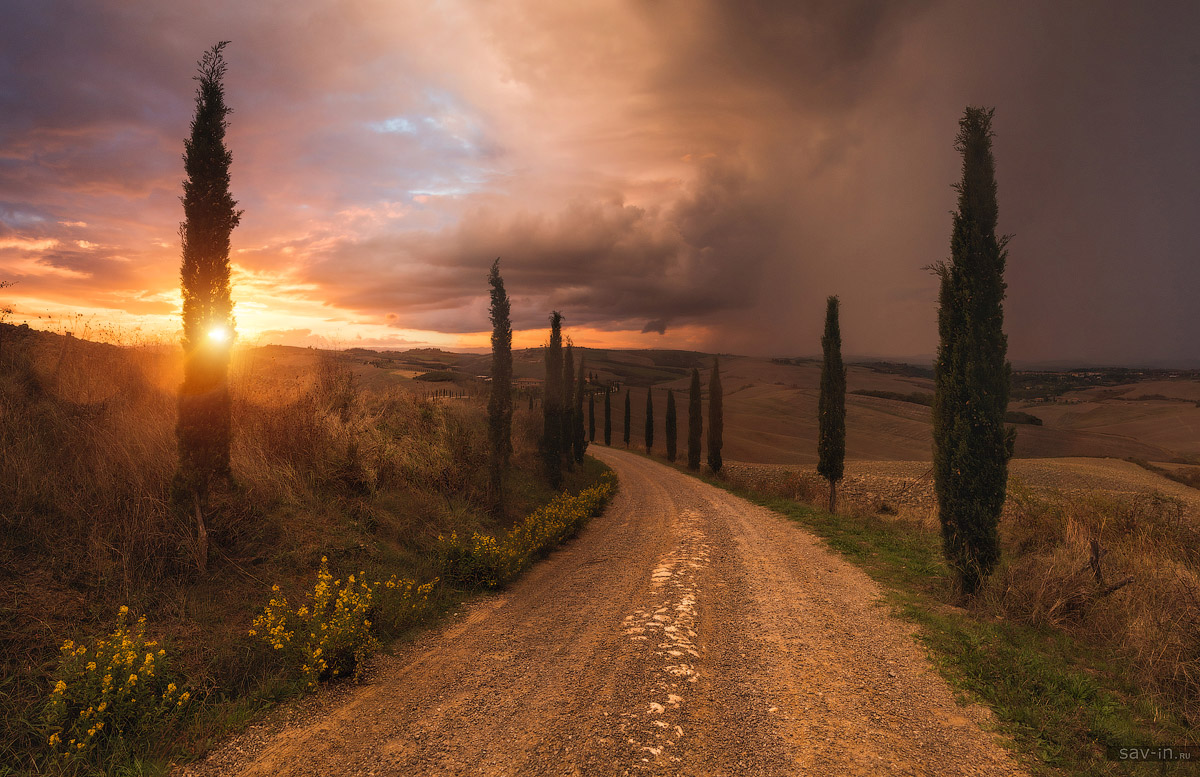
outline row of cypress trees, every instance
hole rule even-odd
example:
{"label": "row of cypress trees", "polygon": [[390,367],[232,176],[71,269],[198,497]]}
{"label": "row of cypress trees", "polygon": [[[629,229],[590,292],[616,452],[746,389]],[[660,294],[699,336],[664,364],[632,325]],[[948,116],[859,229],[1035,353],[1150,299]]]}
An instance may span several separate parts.
{"label": "row of cypress trees", "polygon": [[[715,357],[709,383],[709,432],[707,440],[707,463],[712,472],[719,473],[722,467],[723,427],[723,393],[720,376],[719,357]],[[703,432],[701,383],[699,368],[693,368],[689,390],[687,452],[687,466],[695,471],[701,468],[701,440]],[[672,462],[676,461],[678,450],[678,428],[677,407],[673,390],[668,389],[664,425],[667,460]],[[647,388],[643,442],[648,453],[653,450],[655,439],[653,400],[653,388]],[[623,437],[625,448],[631,443],[631,390],[627,389],[625,395]],[[611,440],[608,434],[611,414],[610,395],[605,393],[605,444],[610,446]]]}

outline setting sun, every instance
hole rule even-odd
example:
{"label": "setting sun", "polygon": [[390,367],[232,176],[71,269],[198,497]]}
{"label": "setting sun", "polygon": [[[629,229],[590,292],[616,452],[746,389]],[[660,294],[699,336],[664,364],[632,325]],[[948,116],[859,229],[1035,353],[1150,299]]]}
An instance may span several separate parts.
{"label": "setting sun", "polygon": [[226,326],[219,325],[210,329],[207,336],[215,343],[227,343],[231,338],[231,332]]}

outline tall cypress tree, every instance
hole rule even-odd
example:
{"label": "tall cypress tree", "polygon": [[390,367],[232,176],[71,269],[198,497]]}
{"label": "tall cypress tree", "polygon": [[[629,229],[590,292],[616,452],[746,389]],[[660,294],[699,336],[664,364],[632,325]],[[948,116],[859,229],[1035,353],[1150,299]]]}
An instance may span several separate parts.
{"label": "tall cypress tree", "polygon": [[231,402],[228,384],[229,351],[235,335],[230,290],[229,239],[241,216],[229,191],[231,155],[224,142],[230,108],[226,107],[223,81],[227,67],[222,55],[226,40],[208,50],[198,63],[195,111],[183,158],[187,179],[183,182],[182,265],[184,379],[179,391],[177,433],[179,460],[172,491],[176,503],[194,510],[198,532],[198,565],[202,573],[207,569],[207,535],[203,515],[211,485],[216,481],[230,482]]}
{"label": "tall cypress tree", "polygon": [[709,412],[708,453],[707,462],[711,470],[715,473],[719,473],[722,466],[723,424],[723,399],[719,368],[719,357],[715,356],[713,369],[710,377],[709,394]]}
{"label": "tall cypress tree", "polygon": [[594,392],[588,392],[588,439],[590,443],[594,443],[596,435],[596,425]]}
{"label": "tall cypress tree", "polygon": [[665,421],[665,438],[667,457],[668,461],[673,463],[675,461],[677,452],[677,429],[676,406],[673,391],[668,388],[667,395],[667,401]]}
{"label": "tall cypress tree", "polygon": [[693,368],[691,382],[689,390],[688,431],[687,461],[688,469],[699,470],[701,461],[702,411],[701,384],[698,368]]}
{"label": "tall cypress tree", "polygon": [[623,441],[626,448],[628,448],[630,442],[631,422],[631,408],[630,389],[627,389],[625,400],[624,415]]}
{"label": "tall cypress tree", "polygon": [[575,405],[573,400],[575,384],[574,355],[573,345],[568,337],[567,345],[564,356],[562,381],[563,401],[560,418],[562,439],[562,451],[564,462],[568,471],[573,471],[575,458],[573,453],[574,445],[574,425]]}
{"label": "tall cypress tree", "polygon": [[828,481],[830,489],[829,510],[832,514],[836,509],[836,484],[843,478],[845,451],[845,408],[846,372],[842,362],[839,316],[839,299],[831,295],[827,300],[827,310],[824,334],[822,338],[823,360],[821,373],[818,415],[819,426],[818,441],[818,473]]}
{"label": "tall cypress tree", "polygon": [[562,386],[563,362],[561,329],[562,317],[558,311],[554,311],[550,317],[551,330],[549,344],[545,352],[545,380],[543,402],[543,425],[542,452],[544,469],[547,480],[552,488],[557,489],[562,486],[562,417],[563,391]]}
{"label": "tall cypress tree", "polygon": [[603,434],[604,444],[611,447],[611,387],[606,387],[604,399],[604,415]]}
{"label": "tall cypress tree", "polygon": [[644,440],[647,453],[651,453],[653,445],[654,437],[653,407],[652,398],[652,386],[647,391],[647,397],[645,414],[644,435]]}
{"label": "tall cypress tree", "polygon": [[572,434],[572,451],[576,463],[582,463],[588,443],[585,435],[583,405],[583,400],[586,387],[586,376],[584,369],[586,354],[581,354],[580,364],[574,396]]}
{"label": "tall cypress tree", "polygon": [[489,427],[489,490],[493,504],[498,506],[502,498],[503,470],[508,465],[512,450],[511,435],[513,409],[512,396],[512,334],[510,318],[510,305],[499,270],[499,257],[491,267],[488,278],[491,299],[490,314],[493,330],[491,338],[492,352],[490,393],[488,405]]}
{"label": "tall cypress tree", "polygon": [[937,495],[945,554],[965,596],[974,595],[999,560],[998,521],[1006,495],[1007,465],[1013,451],[1014,433],[1004,425],[1012,369],[1007,361],[1007,339],[1003,331],[1004,274],[1008,237],[996,235],[998,212],[991,125],[994,109],[967,107],[960,122],[955,147],[962,155],[962,178],[955,188],[958,193],[957,209],[952,218],[951,259],[933,266],[940,279],[938,324],[940,341],[935,368],[933,419],[935,491]]}

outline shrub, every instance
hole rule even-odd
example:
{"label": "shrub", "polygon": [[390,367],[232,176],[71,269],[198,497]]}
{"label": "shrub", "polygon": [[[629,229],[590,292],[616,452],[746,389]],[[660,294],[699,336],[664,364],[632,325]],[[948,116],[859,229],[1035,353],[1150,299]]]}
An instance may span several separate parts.
{"label": "shrub", "polygon": [[589,518],[599,513],[616,488],[612,473],[607,473],[601,482],[573,496],[562,494],[547,505],[531,513],[525,520],[508,531],[501,540],[475,532],[469,539],[453,533],[448,537],[439,536],[440,562],[444,578],[470,587],[497,588],[507,583],[555,546],[576,533]]}
{"label": "shrub", "polygon": [[77,645],[71,639],[63,643],[58,669],[54,674],[55,685],[44,708],[48,747],[55,755],[69,760],[93,757],[100,760],[119,742],[128,747],[147,740],[170,727],[188,706],[192,694],[175,682],[166,651],[155,641],[146,639],[144,616],[129,626],[127,607],[121,606],[116,629],[108,637]]}
{"label": "shrub", "polygon": [[[323,556],[314,589],[307,597],[308,603],[292,610],[286,597],[279,593],[279,585],[273,586],[275,594],[259,616],[254,620],[250,635],[261,637],[277,651],[282,651],[288,664],[297,667],[310,689],[315,689],[319,681],[344,676],[357,675],[363,660],[377,648],[368,616],[375,588],[362,579],[363,573],[349,575],[344,585],[340,579],[334,580],[328,569],[327,559]],[[388,582],[396,586],[394,579]]]}
{"label": "shrub", "polygon": [[314,588],[306,597],[307,602],[293,610],[277,584],[272,589],[274,596],[254,622],[249,636],[258,636],[283,655],[285,664],[298,671],[310,690],[314,690],[320,681],[359,675],[365,660],[378,649],[378,642],[372,632],[373,620],[381,618],[395,626],[403,623],[424,608],[437,579],[418,586],[414,580],[399,579],[394,575],[384,582],[367,583],[364,571],[348,576],[344,585],[329,572],[327,558],[323,556]]}

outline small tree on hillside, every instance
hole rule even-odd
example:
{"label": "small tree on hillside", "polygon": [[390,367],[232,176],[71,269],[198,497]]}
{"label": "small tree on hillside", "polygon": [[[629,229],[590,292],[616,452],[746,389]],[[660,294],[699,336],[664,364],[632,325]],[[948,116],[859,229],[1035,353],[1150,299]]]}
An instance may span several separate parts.
{"label": "small tree on hillside", "polygon": [[719,358],[714,356],[714,364],[710,379],[709,394],[708,466],[715,473],[719,473],[722,466],[723,423],[723,401],[719,367]]}
{"label": "small tree on hillside", "polygon": [[555,310],[550,317],[551,329],[549,343],[545,352],[545,375],[543,403],[543,424],[542,453],[544,470],[548,482],[552,488],[557,489],[562,486],[562,415],[563,393],[562,386],[563,362],[561,329],[562,315]]}
{"label": "small tree on hillside", "polygon": [[676,406],[673,391],[668,388],[667,395],[667,401],[665,421],[665,440],[667,456],[668,461],[673,463],[676,459],[677,447],[677,429]]}
{"label": "small tree on hillside", "polygon": [[652,451],[654,436],[653,407],[652,398],[652,388],[648,388],[645,414],[644,439],[646,450],[648,454]]}
{"label": "small tree on hillside", "polygon": [[625,399],[624,416],[623,441],[626,448],[630,445],[631,420],[631,408],[630,389],[627,389]]}
{"label": "small tree on hillside", "polygon": [[172,491],[175,503],[193,509],[198,529],[198,568],[205,573],[207,560],[207,534],[203,515],[210,488],[215,481],[232,482],[230,459],[231,435],[231,401],[228,384],[229,351],[235,335],[230,290],[229,237],[242,216],[229,192],[231,155],[224,143],[229,109],[226,105],[223,81],[227,67],[222,55],[225,40],[212,47],[199,61],[194,115],[190,136],[184,143],[185,180],[182,201],[186,220],[181,224],[184,376],[179,392],[177,434],[179,460]]}
{"label": "small tree on hillside", "polygon": [[575,390],[572,436],[574,458],[576,463],[583,463],[588,442],[585,436],[583,405],[584,394],[586,390],[586,375],[583,369],[587,357],[581,353],[579,373]]}
{"label": "small tree on hillside", "polygon": [[933,421],[935,490],[937,495],[945,555],[965,595],[973,596],[999,560],[998,521],[1006,496],[1007,465],[1013,451],[1014,433],[1004,425],[1011,375],[1003,326],[1004,274],[1008,238],[996,236],[998,211],[994,160],[991,148],[993,111],[969,106],[960,122],[955,148],[962,154],[962,179],[957,186],[958,206],[952,220],[951,260],[933,266],[940,279],[938,324],[940,341],[935,368]]}
{"label": "small tree on hillside", "polygon": [[491,339],[492,351],[490,394],[488,405],[489,427],[489,490],[493,506],[499,505],[502,498],[504,468],[508,466],[512,450],[511,435],[513,409],[512,396],[512,334],[510,318],[510,305],[499,270],[499,258],[496,258],[488,277],[491,298],[490,317],[493,327]]}
{"label": "small tree on hillside", "polygon": [[821,371],[818,416],[819,425],[818,442],[818,473],[829,482],[829,509],[832,514],[836,509],[836,484],[843,478],[845,451],[845,408],[846,372],[842,362],[839,317],[839,302],[837,296],[830,296],[827,301],[827,310],[824,334],[822,338],[823,362]]}
{"label": "small tree on hillside", "polygon": [[568,471],[574,471],[574,421],[575,413],[574,392],[575,384],[574,353],[573,344],[568,340],[564,356],[562,384],[564,401],[561,414],[562,453],[565,465]]}
{"label": "small tree on hillside", "polygon": [[596,425],[594,392],[588,392],[588,437],[589,443],[594,443],[596,435]]}
{"label": "small tree on hillside", "polygon": [[702,412],[701,382],[698,369],[693,368],[691,382],[689,390],[688,433],[687,462],[689,469],[699,470],[701,462]]}
{"label": "small tree on hillside", "polygon": [[611,389],[606,388],[604,398],[604,413],[603,438],[605,446],[611,446]]}

